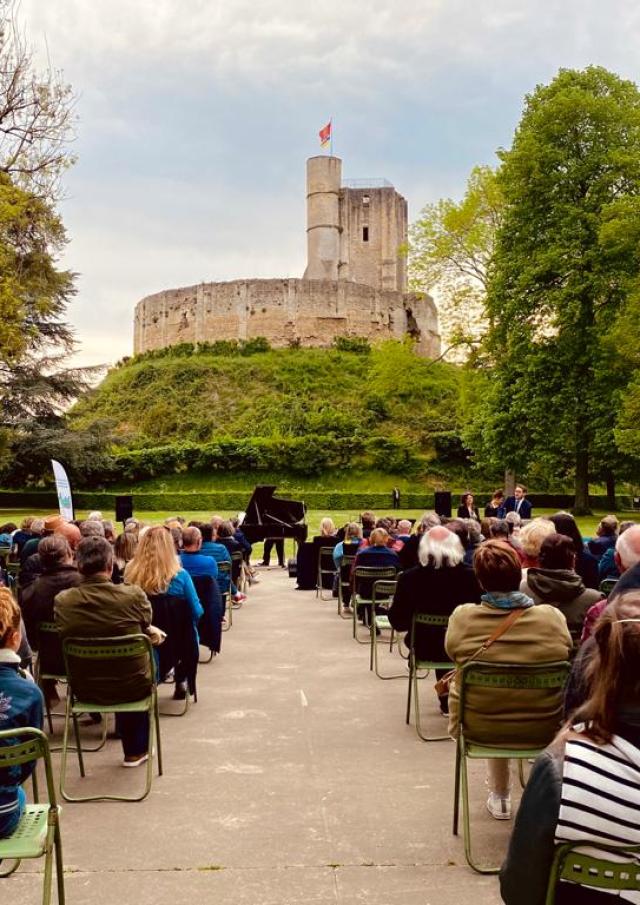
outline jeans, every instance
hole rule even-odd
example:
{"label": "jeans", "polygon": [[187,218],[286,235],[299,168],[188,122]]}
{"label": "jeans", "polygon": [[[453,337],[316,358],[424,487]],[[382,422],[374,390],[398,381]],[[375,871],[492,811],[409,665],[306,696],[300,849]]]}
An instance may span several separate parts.
{"label": "jeans", "polygon": [[131,713],[115,713],[116,730],[120,736],[125,756],[134,756],[147,753],[149,748],[149,714],[145,712],[135,712]]}

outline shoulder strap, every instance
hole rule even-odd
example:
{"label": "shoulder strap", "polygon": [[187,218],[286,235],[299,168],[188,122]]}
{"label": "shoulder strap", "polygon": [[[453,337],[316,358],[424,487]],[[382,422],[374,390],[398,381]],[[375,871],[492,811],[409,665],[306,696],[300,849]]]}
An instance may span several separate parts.
{"label": "shoulder strap", "polygon": [[478,650],[464,661],[465,663],[475,659],[480,655],[486,652],[490,646],[504,634],[517,620],[525,612],[527,608],[519,608],[511,611],[508,616],[501,620],[500,624],[497,628],[481,646]]}

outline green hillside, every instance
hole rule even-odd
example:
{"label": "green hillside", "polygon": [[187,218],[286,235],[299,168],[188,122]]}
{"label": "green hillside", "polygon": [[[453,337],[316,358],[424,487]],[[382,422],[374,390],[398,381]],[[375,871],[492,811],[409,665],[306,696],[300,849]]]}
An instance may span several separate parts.
{"label": "green hillside", "polygon": [[259,340],[245,345],[226,343],[178,346],[126,360],[110,371],[100,385],[77,404],[70,414],[70,425],[77,430],[106,431],[112,436],[115,461],[111,480],[128,483],[184,472],[283,472],[307,477],[338,468],[364,469],[396,475],[450,474],[468,464],[457,432],[468,376],[454,365],[418,358],[409,344],[389,341],[371,349],[360,340],[346,340],[335,349],[272,349]]}

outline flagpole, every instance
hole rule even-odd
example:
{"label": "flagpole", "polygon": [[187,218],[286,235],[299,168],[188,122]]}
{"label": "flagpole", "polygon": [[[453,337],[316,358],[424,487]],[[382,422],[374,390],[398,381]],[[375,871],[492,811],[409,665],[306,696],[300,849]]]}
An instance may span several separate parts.
{"label": "flagpole", "polygon": [[333,130],[332,117],[330,120],[330,156],[333,156]]}

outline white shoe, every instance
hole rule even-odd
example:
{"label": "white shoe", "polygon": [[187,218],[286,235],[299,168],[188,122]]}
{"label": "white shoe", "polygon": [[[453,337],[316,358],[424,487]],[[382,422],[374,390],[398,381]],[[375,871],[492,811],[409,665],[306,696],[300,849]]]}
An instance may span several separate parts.
{"label": "white shoe", "polygon": [[139,766],[148,761],[149,757],[149,753],[145,753],[134,760],[123,760],[122,766],[126,768],[134,768]]}
{"label": "white shoe", "polygon": [[487,809],[493,818],[499,820],[507,820],[511,819],[511,800],[509,795],[502,797],[491,791],[486,803]]}

